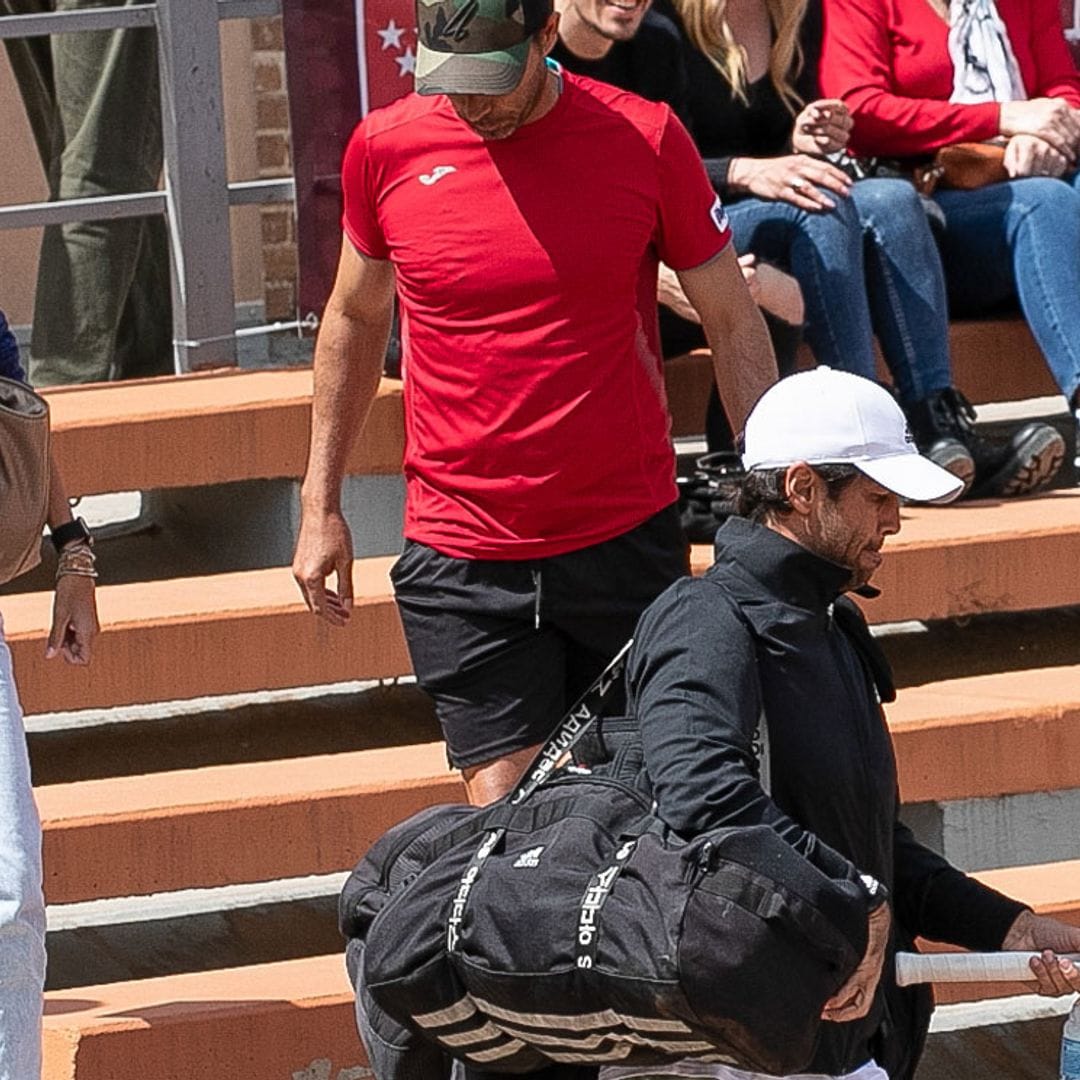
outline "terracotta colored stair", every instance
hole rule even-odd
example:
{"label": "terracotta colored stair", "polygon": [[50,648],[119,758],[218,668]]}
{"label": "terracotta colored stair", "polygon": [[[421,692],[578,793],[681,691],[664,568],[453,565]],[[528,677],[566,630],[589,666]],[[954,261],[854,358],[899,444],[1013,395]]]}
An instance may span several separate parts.
{"label": "terracotta colored stair", "polygon": [[[1057,395],[1059,391],[1025,323],[1017,318],[953,323],[949,331],[954,384],[975,404]],[[673,418],[673,431],[676,436],[696,436],[703,431],[704,409],[712,376],[707,352],[699,351],[670,360],[666,366],[668,396]],[[803,368],[813,366],[812,353],[804,346],[800,352],[799,363]],[[887,370],[879,355],[879,376],[887,380]]]}
{"label": "terracotta colored stair", "polygon": [[[36,789],[45,831],[46,893],[52,904],[276,880],[346,870],[388,825],[427,804],[462,799],[461,781],[447,770],[441,743],[52,784]],[[347,630],[328,629],[308,615],[286,568],[103,587],[99,592],[103,631],[90,672],[43,661],[50,600],[45,594],[6,596],[1,603],[25,707],[32,714],[406,675],[410,665],[386,577],[391,559],[368,559],[355,565],[356,611]],[[340,954],[49,992],[45,1025],[45,1080],[186,1080],[226,1076],[240,1080],[355,1080],[368,1075],[353,1023],[353,1005]],[[49,391],[57,453],[73,495],[300,477],[307,452],[311,373],[306,370],[209,372],[180,378]],[[1080,788],[1080,667],[1060,667],[954,679],[907,688],[889,711],[905,802],[940,801]],[[878,579],[883,594],[864,608],[874,624],[1080,605],[1080,492],[1062,491],[1038,499],[937,510],[908,509]],[[1023,323],[1003,320],[951,328],[956,382],[975,403],[1050,394],[1056,391]],[[988,872],[979,876],[1038,907],[1080,923],[1079,861]],[[400,473],[403,442],[401,383],[384,379],[366,431],[347,463],[354,475]],[[691,355],[668,364],[666,374],[676,434],[699,434],[709,377],[707,358]],[[696,548],[693,568],[700,574],[711,561],[708,548]],[[974,996],[980,988],[949,988],[949,1001]]]}
{"label": "terracotta colored stair", "polygon": [[[278,568],[197,578],[102,587],[99,600],[103,630],[92,670],[70,668],[43,660],[51,603],[45,593],[4,598],[5,631],[14,653],[24,707],[29,714],[402,675],[409,672],[408,658],[386,576],[391,559],[358,561],[355,568],[356,609],[347,630],[324,627],[308,614],[287,568]],[[989,611],[1014,611],[1080,604],[1080,575],[1062,570],[1080,564],[1080,489],[1056,491],[1038,499],[966,505],[947,509],[905,508],[904,530],[888,543],[886,560],[877,578],[883,594],[864,606],[874,623],[967,616]],[[695,572],[702,572],[712,560],[708,547],[697,547],[693,559]]]}
{"label": "terracotta colored stair", "polygon": [[[288,962],[74,989],[48,994],[44,1029],[45,1077],[49,1080],[176,1080],[225,1076],[241,1080],[280,1076],[316,1080],[361,1080],[367,1063],[355,1032],[353,1000],[340,954]],[[1080,924],[1080,860],[1071,862],[979,874],[987,882],[1031,903],[1036,909]],[[972,1000],[979,988],[938,988],[939,1001]],[[1015,986],[1004,988],[1016,993],[1029,988]]]}
{"label": "terracotta colored stair", "polygon": [[[52,412],[56,452],[71,494],[80,495],[122,490],[146,490],[269,478],[301,477],[306,457],[312,377],[310,368],[266,371],[224,370],[136,382],[50,389],[47,393]],[[955,382],[975,403],[1056,394],[1057,390],[1025,325],[1016,319],[954,324],[951,331]],[[401,383],[384,378],[364,433],[349,457],[348,470],[355,474],[391,474],[400,471],[403,446]],[[700,434],[711,374],[705,353],[670,360],[665,369],[675,435]]]}
{"label": "terracotta colored stair", "polygon": [[[387,826],[428,804],[463,800],[459,777],[448,771],[441,743],[58,784],[37,789],[44,829],[47,900],[56,903],[262,881],[349,869]],[[946,801],[1080,787],[1080,667],[1063,667],[963,678],[903,690],[887,711],[897,750],[902,798],[905,802]]]}

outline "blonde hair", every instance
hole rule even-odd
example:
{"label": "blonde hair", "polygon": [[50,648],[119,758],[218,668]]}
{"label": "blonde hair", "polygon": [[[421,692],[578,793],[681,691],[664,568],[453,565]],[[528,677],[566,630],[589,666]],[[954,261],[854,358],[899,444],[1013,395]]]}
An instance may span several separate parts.
{"label": "blonde hair", "polygon": [[[745,51],[735,40],[725,17],[727,0],[672,0],[693,45],[707,57],[732,88],[733,94],[746,103],[748,84]],[[764,0],[775,37],[770,53],[768,73],[776,90],[791,113],[795,115],[804,103],[794,86],[794,80],[802,69],[803,57],[799,39],[799,30],[807,5],[807,0]]]}

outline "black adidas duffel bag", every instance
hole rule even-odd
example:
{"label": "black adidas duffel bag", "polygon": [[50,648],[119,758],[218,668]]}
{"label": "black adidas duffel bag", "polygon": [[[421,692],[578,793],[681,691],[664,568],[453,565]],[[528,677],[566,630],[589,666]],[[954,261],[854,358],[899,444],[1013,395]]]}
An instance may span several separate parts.
{"label": "black adidas duffel bag", "polygon": [[344,886],[340,914],[358,994],[360,1026],[378,1080],[444,1076],[447,1059],[459,1059],[476,1071],[527,1073],[556,1063],[661,1065],[685,1057],[779,1075],[804,1070],[813,1055],[823,1005],[849,977],[865,952],[870,895],[859,880],[837,879],[799,855],[768,826],[720,829],[683,844],[652,814],[649,799],[621,778],[635,771],[615,766],[608,775],[540,766],[526,790],[482,810],[458,806],[431,808],[391,829],[371,848]]}

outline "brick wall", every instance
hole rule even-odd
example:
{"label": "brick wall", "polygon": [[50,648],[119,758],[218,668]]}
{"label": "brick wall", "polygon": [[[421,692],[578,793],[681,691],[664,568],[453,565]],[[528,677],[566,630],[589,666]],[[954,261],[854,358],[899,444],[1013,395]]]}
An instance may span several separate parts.
{"label": "brick wall", "polygon": [[[280,17],[251,20],[256,108],[256,150],[259,178],[286,177],[292,175],[292,164],[282,22]],[[260,210],[266,316],[269,321],[295,318],[297,309],[297,260],[295,230],[295,208],[288,204],[262,206]]]}

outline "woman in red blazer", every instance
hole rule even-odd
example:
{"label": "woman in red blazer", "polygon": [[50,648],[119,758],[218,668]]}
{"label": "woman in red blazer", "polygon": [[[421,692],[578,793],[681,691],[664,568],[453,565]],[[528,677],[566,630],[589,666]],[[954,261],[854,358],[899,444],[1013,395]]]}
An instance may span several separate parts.
{"label": "woman in red blazer", "polygon": [[[924,158],[955,142],[1000,140],[1006,147],[1005,164],[1011,179],[971,191],[941,190],[933,195],[945,218],[940,240],[953,315],[983,316],[1017,300],[1080,426],[1080,185],[1077,168],[1080,151],[1080,80],[1064,37],[1058,0],[971,0],[829,0],[824,0],[825,26],[820,76],[824,94],[843,98],[854,118],[851,152],[867,156]],[[986,51],[966,37],[950,52],[950,27],[969,15],[977,16],[992,41]]]}

